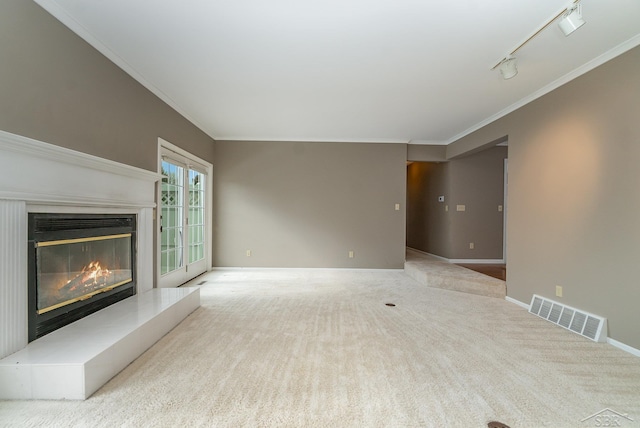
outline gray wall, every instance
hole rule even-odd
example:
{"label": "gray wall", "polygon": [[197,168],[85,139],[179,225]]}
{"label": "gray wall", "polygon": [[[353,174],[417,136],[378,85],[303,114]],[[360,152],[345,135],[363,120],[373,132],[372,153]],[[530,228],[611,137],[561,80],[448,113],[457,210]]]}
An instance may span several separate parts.
{"label": "gray wall", "polygon": [[[455,159],[450,162],[451,196],[448,201],[449,213],[451,220],[451,258],[458,259],[503,259],[503,233],[504,213],[498,210],[499,205],[504,205],[504,161],[507,157],[507,147],[494,147],[467,157]],[[465,211],[460,212],[456,211],[456,205],[465,205]],[[473,242],[474,250],[468,245]]]}
{"label": "gray wall", "polygon": [[[498,210],[498,205],[504,205],[504,160],[507,156],[507,147],[494,147],[471,155],[442,163],[422,162],[414,162],[408,166],[407,192],[408,196],[407,246],[451,259],[503,259],[503,213]],[[465,211],[456,211],[456,205],[465,205]],[[445,203],[437,202],[440,195],[445,196]],[[469,243],[474,243],[474,249],[470,249]]]}
{"label": "gray wall", "polygon": [[[358,144],[216,141],[214,175],[215,266],[378,268],[403,268],[405,249],[405,216],[406,144]],[[348,258],[349,251],[354,251],[355,258]],[[251,250],[251,257],[246,257],[246,250]],[[400,210],[395,210],[395,203],[400,204]]]}
{"label": "gray wall", "polygon": [[157,138],[161,137],[209,161],[213,161],[213,140],[172,109],[32,1],[24,0],[3,0],[0,4],[0,129],[10,132],[153,171],[157,171]]}
{"label": "gray wall", "polygon": [[[640,311],[637,306],[640,301],[640,223],[638,215],[640,211],[640,115],[640,48],[637,47],[449,146],[448,153],[453,155],[508,135],[509,145],[509,180],[507,228],[508,296],[527,304],[535,293],[608,318],[609,337],[640,349]],[[563,286],[564,297],[555,297],[555,285]]]}
{"label": "gray wall", "polygon": [[[451,194],[450,163],[446,162],[439,163],[431,162],[414,162],[407,166],[407,246],[416,249],[447,258],[452,258],[451,245],[451,221],[449,213],[445,211],[445,207]],[[445,196],[446,202],[442,203],[438,202],[438,196]]]}
{"label": "gray wall", "polygon": [[407,160],[410,161],[433,162],[446,161],[446,151],[447,147],[444,145],[425,145],[409,144],[407,147]]}

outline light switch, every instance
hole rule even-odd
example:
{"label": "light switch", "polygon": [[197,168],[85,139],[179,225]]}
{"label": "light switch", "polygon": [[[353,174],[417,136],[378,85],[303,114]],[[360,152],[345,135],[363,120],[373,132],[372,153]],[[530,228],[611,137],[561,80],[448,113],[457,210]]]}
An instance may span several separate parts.
{"label": "light switch", "polygon": [[502,205],[498,205],[498,212],[502,212],[503,211],[503,207]]}
{"label": "light switch", "polygon": [[395,206],[395,210],[398,211],[400,210],[400,204],[396,203]]}

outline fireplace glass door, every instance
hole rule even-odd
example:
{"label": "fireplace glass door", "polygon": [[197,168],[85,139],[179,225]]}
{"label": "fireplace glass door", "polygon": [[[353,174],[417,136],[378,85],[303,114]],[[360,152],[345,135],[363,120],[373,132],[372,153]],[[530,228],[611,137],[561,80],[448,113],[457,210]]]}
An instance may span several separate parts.
{"label": "fireplace glass door", "polygon": [[137,218],[135,214],[104,214],[28,213],[28,319],[29,341],[33,341],[55,330],[136,294],[136,252]]}
{"label": "fireplace glass door", "polygon": [[37,313],[42,314],[69,304],[87,299],[97,294],[112,290],[117,287],[132,282],[133,274],[131,263],[132,233],[74,239],[59,240],[40,242],[36,244],[37,297]]}

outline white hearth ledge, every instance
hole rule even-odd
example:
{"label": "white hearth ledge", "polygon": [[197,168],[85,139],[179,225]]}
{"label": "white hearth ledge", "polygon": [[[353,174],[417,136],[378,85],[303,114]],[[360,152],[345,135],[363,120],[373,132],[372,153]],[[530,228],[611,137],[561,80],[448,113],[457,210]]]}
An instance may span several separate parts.
{"label": "white hearth ledge", "polygon": [[151,290],[126,299],[59,329],[30,343],[27,347],[5,358],[0,361],[0,399],[50,399],[85,400],[200,306],[199,288],[164,288]]}

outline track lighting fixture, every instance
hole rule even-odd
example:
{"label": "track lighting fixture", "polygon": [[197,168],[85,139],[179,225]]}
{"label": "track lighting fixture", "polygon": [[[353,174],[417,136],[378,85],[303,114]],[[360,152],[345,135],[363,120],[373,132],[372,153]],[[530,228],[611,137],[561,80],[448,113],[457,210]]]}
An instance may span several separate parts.
{"label": "track lighting fixture", "polygon": [[564,9],[547,22],[507,55],[491,68],[491,70],[499,68],[503,78],[506,80],[512,78],[518,74],[516,59],[513,55],[525,45],[534,38],[555,21],[562,16],[562,20],[558,24],[566,37],[585,24],[582,14],[582,9],[580,4],[580,0],[574,0],[571,5]]}

